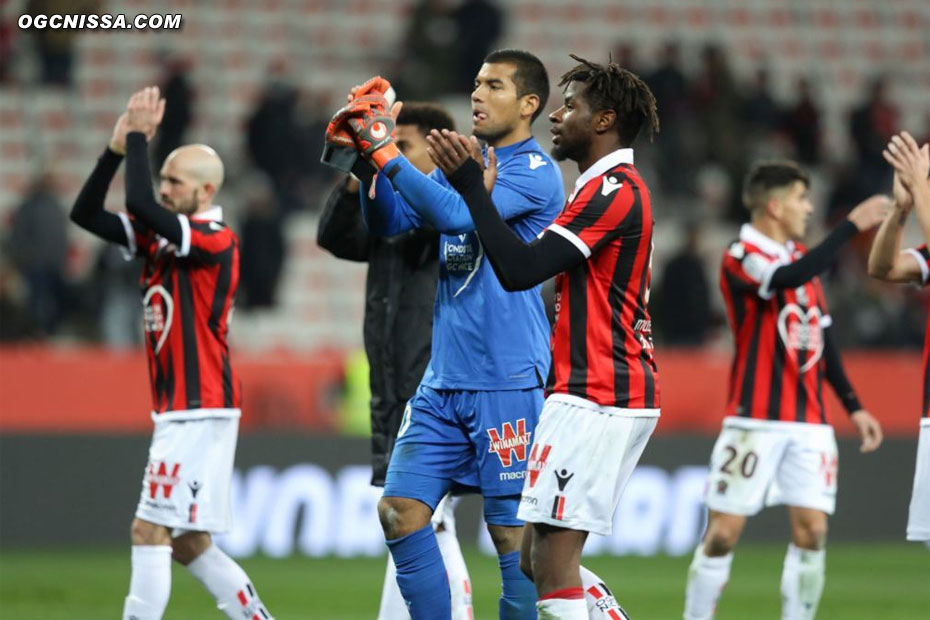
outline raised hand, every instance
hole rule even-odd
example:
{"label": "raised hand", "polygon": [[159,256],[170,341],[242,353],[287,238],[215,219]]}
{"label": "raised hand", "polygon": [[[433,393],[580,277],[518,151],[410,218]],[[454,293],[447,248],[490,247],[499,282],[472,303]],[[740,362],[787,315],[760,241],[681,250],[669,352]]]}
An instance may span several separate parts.
{"label": "raised hand", "polygon": [[917,142],[908,132],[904,131],[893,137],[882,154],[885,160],[894,168],[896,176],[905,189],[909,192],[913,191],[916,183],[926,183],[930,169],[930,144],[926,144],[922,147],[918,146]]}
{"label": "raised hand", "polygon": [[154,136],[158,126],[163,118],[165,106],[165,100],[160,97],[160,92],[158,86],[152,86],[138,91],[130,97],[127,107],[127,126],[128,132],[138,131],[144,133],[149,140]]}
{"label": "raised hand", "polygon": [[882,222],[888,213],[891,207],[891,201],[886,195],[875,195],[858,204],[849,214],[848,218],[857,228],[861,232],[865,232],[878,225]]}
{"label": "raised hand", "polygon": [[114,127],[109,145],[109,149],[115,153],[121,155],[125,155],[126,151],[126,138],[128,131],[128,115],[125,111],[119,117]]}

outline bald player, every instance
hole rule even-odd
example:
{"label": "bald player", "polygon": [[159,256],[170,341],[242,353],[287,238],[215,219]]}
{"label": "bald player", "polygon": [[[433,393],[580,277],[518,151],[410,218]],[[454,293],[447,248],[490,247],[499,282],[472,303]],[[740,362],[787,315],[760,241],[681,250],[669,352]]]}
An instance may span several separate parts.
{"label": "bald player", "polygon": [[[215,150],[205,145],[180,146],[167,157],[160,172],[159,203],[153,195],[147,149],[165,110],[157,88],[146,88],[131,96],[126,112],[119,117],[109,145],[80,192],[71,212],[71,220],[99,237],[124,246],[127,259],[143,259],[141,278],[144,335],[151,387],[154,429],[138,505],[131,528],[132,570],[129,593],[124,602],[123,620],[156,620],[162,617],[170,595],[172,557],[187,568],[216,599],[218,608],[230,619],[271,620],[244,570],[212,543],[211,535],[230,529],[230,487],[240,414],[241,386],[232,368],[227,343],[228,323],[239,278],[239,240],[222,221],[222,209],[212,202],[224,179],[223,165]],[[124,156],[126,160],[126,213],[113,214],[103,209],[107,190]]]}

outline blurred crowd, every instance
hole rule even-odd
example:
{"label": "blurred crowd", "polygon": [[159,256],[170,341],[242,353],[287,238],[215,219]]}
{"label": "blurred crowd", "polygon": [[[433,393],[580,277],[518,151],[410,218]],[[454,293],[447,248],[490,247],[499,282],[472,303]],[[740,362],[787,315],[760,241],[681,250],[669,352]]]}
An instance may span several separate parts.
{"label": "blurred crowd", "polygon": [[[825,115],[817,88],[807,76],[798,78],[788,98],[775,96],[772,83],[777,66],[760,65],[747,81],[732,70],[728,50],[712,42],[695,51],[669,41],[654,58],[641,59],[632,45],[617,44],[612,59],[644,77],[659,102],[662,130],[653,144],[638,147],[638,162],[653,189],[660,227],[681,230],[676,247],[659,247],[652,306],[659,345],[702,346],[726,333],[716,282],[720,253],[713,231],[722,227],[732,230],[747,217],[740,203],[740,180],[752,161],[761,157],[790,157],[810,168],[825,226],[832,226],[856,203],[874,193],[889,193],[891,176],[879,153],[899,125],[899,114],[885,77],[875,76],[844,115],[846,153],[834,153],[825,140]],[[73,196],[61,194],[52,175],[43,172],[3,225],[0,259],[0,339],[6,342],[61,337],[104,342],[113,346],[131,346],[139,341],[136,267],[123,261],[115,248],[101,248],[88,277],[75,279],[69,275],[69,238],[77,232],[66,220]],[[242,126],[246,169],[237,173],[242,205],[235,225],[242,239],[242,278],[237,306],[244,309],[277,307],[281,273],[288,256],[285,229],[294,213],[318,210],[335,176],[319,163],[324,129],[335,100],[304,89],[294,80],[286,59],[274,60]],[[490,0],[422,0],[413,8],[400,51],[380,68],[406,99],[463,98],[470,90],[477,67],[507,31],[506,13]],[[841,344],[858,347],[919,347],[927,300],[917,293],[869,281],[865,269],[869,238],[850,245],[826,280]],[[152,155],[155,169],[171,150],[186,140],[199,111],[189,59],[165,56],[161,84],[168,106]],[[42,88],[70,89],[75,64],[73,36],[47,41],[49,31],[35,33]],[[0,84],[11,89],[10,55],[0,48]],[[930,137],[930,112],[923,127],[907,127],[924,142]],[[35,1],[47,12],[75,12],[54,10],[55,0]],[[683,62],[682,55],[696,52],[700,62]],[[537,124],[537,134],[544,135],[545,121]]]}

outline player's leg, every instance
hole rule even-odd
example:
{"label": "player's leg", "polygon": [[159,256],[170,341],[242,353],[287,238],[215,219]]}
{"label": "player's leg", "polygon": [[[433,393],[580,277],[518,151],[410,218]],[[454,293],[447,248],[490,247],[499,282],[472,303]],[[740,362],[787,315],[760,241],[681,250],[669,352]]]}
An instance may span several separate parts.
{"label": "player's leg", "polygon": [[800,425],[789,429],[790,441],[777,475],[776,482],[767,500],[770,505],[783,504],[789,506],[789,516],[792,532],[792,541],[786,553],[781,581],[782,603],[782,616],[783,620],[810,619],[815,617],[825,580],[825,550],[828,516],[834,512],[837,486],[838,460],[836,441],[831,427],[824,425]]}
{"label": "player's leg", "polygon": [[137,517],[132,521],[131,532],[132,549],[131,562],[132,569],[129,592],[124,603],[123,620],[159,620],[163,615],[170,596],[171,582],[171,541],[170,532],[167,527],[146,521]]}
{"label": "player's leg", "polygon": [[472,620],[473,616],[471,583],[468,571],[457,536],[452,497],[448,494],[441,502],[434,513],[432,521],[436,534],[437,541],[449,579],[452,610],[452,620]]}
{"label": "player's leg", "polygon": [[387,560],[387,568],[385,574],[377,620],[409,620],[410,616],[402,594],[397,583],[396,569],[394,563],[393,558],[389,552]]}
{"label": "player's leg", "polygon": [[709,510],[707,527],[689,568],[686,590],[684,618],[688,620],[713,619],[717,604],[728,581],[733,557],[732,551],[741,535],[747,517],[754,515],[763,507],[768,491],[774,480],[788,445],[788,438],[776,423],[766,424],[731,418],[726,418],[712,452],[704,500]]}
{"label": "player's leg", "polygon": [[825,582],[825,548],[827,532],[827,514],[819,510],[789,506],[789,512],[792,534],[792,541],[789,545],[784,561],[781,585],[783,620],[812,620],[815,616]]}
{"label": "player's leg", "polygon": [[499,602],[499,617],[506,620],[522,620],[536,617],[536,588],[520,568],[520,550],[523,537],[523,522],[517,516],[530,448],[530,440],[536,429],[540,411],[543,405],[542,389],[490,392],[462,392],[456,404],[460,418],[467,427],[474,445],[481,490],[484,500],[484,514],[490,535],[497,551],[502,580],[502,592]]}
{"label": "player's leg", "polygon": [[[614,415],[587,401],[557,395],[549,398],[542,413],[532,448],[518,516],[533,524],[530,556],[531,570],[540,599],[537,605],[540,617],[588,617],[588,607],[585,600],[579,559],[588,531],[605,535],[611,533],[614,510],[656,424],[656,418]],[[595,585],[602,581],[587,573]],[[606,592],[597,591],[601,599],[606,598]],[[607,601],[601,601],[598,613]]]}
{"label": "player's leg", "polygon": [[395,563],[398,584],[414,620],[450,617],[451,613],[451,597],[449,583],[439,547],[430,519],[441,498],[450,490],[455,473],[470,467],[473,476],[474,465],[469,439],[451,417],[448,408],[450,395],[421,386],[407,408],[390,461],[383,495],[378,505],[379,516],[388,546]]}
{"label": "player's leg", "polygon": [[915,473],[906,534],[908,540],[930,542],[930,418],[924,417],[921,421],[920,426]]}
{"label": "player's leg", "polygon": [[610,589],[600,577],[582,565],[580,569],[580,574],[589,620],[629,620],[629,616],[620,605]]}
{"label": "player's leg", "polygon": [[709,510],[708,523],[703,539],[696,549],[689,569],[686,589],[685,620],[701,620],[713,618],[718,601],[728,581],[733,557],[733,550],[745,526],[747,517]]}
{"label": "player's leg", "polygon": [[244,618],[257,618],[268,620],[272,618],[259,597],[248,575],[237,563],[212,542],[211,534],[205,532],[184,532],[172,540],[173,558],[188,569],[193,576],[207,589],[217,602],[217,607],[231,620],[240,620]]}

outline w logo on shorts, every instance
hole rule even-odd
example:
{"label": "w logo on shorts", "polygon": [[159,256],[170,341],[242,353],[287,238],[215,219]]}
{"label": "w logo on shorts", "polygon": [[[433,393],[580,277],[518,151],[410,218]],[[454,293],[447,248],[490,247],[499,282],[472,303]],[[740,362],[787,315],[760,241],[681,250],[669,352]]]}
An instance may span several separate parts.
{"label": "w logo on shorts", "polygon": [[496,453],[504,467],[511,466],[513,453],[515,453],[517,461],[525,461],[527,457],[527,447],[530,442],[531,433],[526,432],[526,419],[522,418],[517,421],[516,432],[510,422],[505,422],[502,426],[502,436],[495,427],[487,430],[490,439],[489,452]]}
{"label": "w logo on shorts", "polygon": [[157,496],[158,487],[162,487],[164,499],[170,499],[173,489],[180,481],[178,474],[181,464],[176,462],[169,473],[167,463],[163,461],[158,464],[157,471],[154,463],[149,463],[148,474],[148,481],[150,497],[153,499]]}

